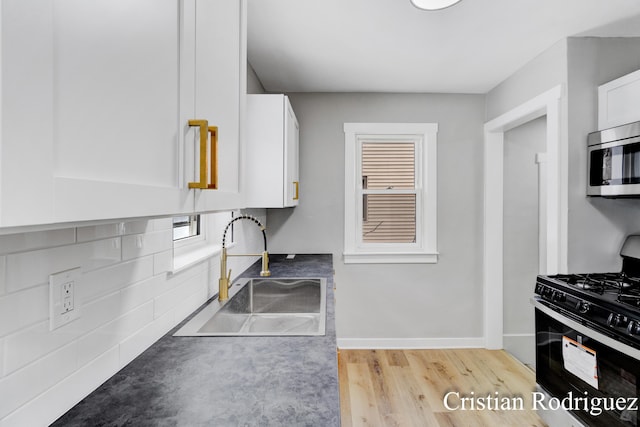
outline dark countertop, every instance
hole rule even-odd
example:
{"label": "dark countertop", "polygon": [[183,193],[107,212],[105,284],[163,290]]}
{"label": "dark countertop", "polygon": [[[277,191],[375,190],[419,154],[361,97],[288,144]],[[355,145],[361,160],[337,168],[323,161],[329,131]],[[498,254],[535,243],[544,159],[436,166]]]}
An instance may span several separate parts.
{"label": "dark countertop", "polygon": [[[327,311],[325,336],[289,337],[175,337],[171,336],[182,324],[176,327],[55,422],[54,426],[298,426],[340,426],[340,416],[336,350],[332,255],[296,255],[295,260],[286,260],[284,255],[270,255],[270,267],[273,277],[327,277]],[[243,273],[242,277],[258,277],[260,268],[258,262]]]}

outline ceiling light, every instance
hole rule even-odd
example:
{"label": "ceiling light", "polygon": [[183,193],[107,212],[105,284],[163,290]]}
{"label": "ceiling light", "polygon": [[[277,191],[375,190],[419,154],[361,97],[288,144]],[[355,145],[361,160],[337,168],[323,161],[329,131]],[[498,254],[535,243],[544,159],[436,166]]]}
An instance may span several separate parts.
{"label": "ceiling light", "polygon": [[416,7],[425,10],[437,10],[446,8],[451,6],[459,2],[461,0],[411,0],[411,3]]}

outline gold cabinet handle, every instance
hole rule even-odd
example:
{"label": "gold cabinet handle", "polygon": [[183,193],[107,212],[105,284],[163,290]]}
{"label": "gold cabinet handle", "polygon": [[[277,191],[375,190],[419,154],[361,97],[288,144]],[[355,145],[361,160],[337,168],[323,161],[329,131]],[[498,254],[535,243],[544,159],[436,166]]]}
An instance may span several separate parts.
{"label": "gold cabinet handle", "polygon": [[211,182],[207,186],[208,189],[218,189],[218,126],[209,126],[208,129],[210,136],[211,141],[210,146],[210,156],[211,178]]}
{"label": "gold cabinet handle", "polygon": [[295,197],[294,195],[293,200],[298,200],[299,198],[299,183],[298,181],[294,181],[293,183],[295,187]]}
{"label": "gold cabinet handle", "polygon": [[207,149],[207,139],[208,135],[207,131],[208,127],[208,120],[189,120],[189,126],[198,126],[200,130],[200,151],[199,174],[199,182],[188,182],[188,188],[196,188],[203,189],[207,188],[207,177],[208,173],[207,166],[207,159],[206,155]]}
{"label": "gold cabinet handle", "polygon": [[[207,120],[189,120],[189,126],[199,127],[200,136],[199,151],[200,149],[199,168],[199,182],[188,182],[188,188],[203,189],[218,189],[218,164],[217,160],[218,132],[218,127],[214,126],[209,126]],[[212,169],[211,174],[211,183],[209,183],[209,175],[207,159],[207,142],[209,134],[211,137],[211,142],[210,165]]]}

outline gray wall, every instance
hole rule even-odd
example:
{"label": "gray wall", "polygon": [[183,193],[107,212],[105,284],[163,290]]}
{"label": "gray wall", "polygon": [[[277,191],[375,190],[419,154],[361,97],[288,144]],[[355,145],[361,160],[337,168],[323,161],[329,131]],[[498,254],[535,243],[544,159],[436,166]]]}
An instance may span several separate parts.
{"label": "gray wall", "polygon": [[509,303],[504,305],[504,347],[521,361],[532,366],[535,366],[534,325],[534,312],[529,302],[534,290],[535,278],[539,272],[538,236],[539,206],[538,166],[535,162],[536,154],[546,151],[546,117],[541,117],[509,131],[505,133],[504,146],[504,286],[503,299]]}
{"label": "gray wall", "polygon": [[[485,95],[403,94],[289,94],[301,125],[300,169],[301,203],[296,209],[268,210],[270,247],[273,252],[301,253],[328,252],[334,254],[337,289],[337,324],[339,338],[425,338],[482,336],[482,124],[560,84],[566,93],[561,106],[569,139],[569,270],[577,272],[615,270],[621,266],[617,252],[625,235],[640,231],[640,200],[586,199],[586,134],[597,128],[597,86],[640,68],[640,42],[636,39],[571,38],[556,43]],[[434,265],[344,265],[342,261],[344,185],[344,137],[341,125],[346,122],[438,122],[440,126],[438,145],[438,222],[440,261]],[[504,301],[509,305],[520,292],[508,288]],[[504,239],[512,239],[515,233],[508,231]],[[506,333],[516,333],[507,326]]]}
{"label": "gray wall", "polygon": [[599,198],[589,198],[585,197],[587,173],[586,167],[587,157],[586,144],[587,134],[597,129],[597,87],[605,83],[634,71],[640,69],[640,38],[569,38],[568,43],[568,65],[569,81],[568,88],[569,110],[569,219],[569,235],[568,262],[570,271],[579,272],[612,271],[619,270],[621,263],[618,250],[627,234],[640,232],[640,200],[615,200]]}
{"label": "gray wall", "polygon": [[567,40],[558,42],[533,59],[519,70],[486,94],[486,117],[487,121],[495,118],[542,93],[560,84],[566,85],[567,79]]}
{"label": "gray wall", "polygon": [[266,93],[266,92],[259,78],[250,63],[247,63],[247,94],[262,94]]}
{"label": "gray wall", "polygon": [[[485,98],[480,95],[394,94],[289,94],[300,125],[300,204],[297,208],[268,210],[269,245],[273,252],[298,253],[333,253],[336,271],[337,329],[339,338],[401,338],[482,337],[482,132]],[[343,126],[344,122],[439,122],[438,147],[438,247],[440,258],[438,264],[372,265],[346,265],[342,262],[344,199],[344,139]]]}
{"label": "gray wall", "polygon": [[527,64],[487,94],[487,121],[494,118],[559,84],[563,85],[565,94],[561,108],[565,119],[562,125],[566,127],[568,136],[569,187],[568,193],[568,272],[616,271],[622,266],[618,252],[626,234],[640,231],[640,200],[613,200],[586,197],[586,139],[588,133],[597,129],[597,86],[640,68],[640,38],[595,38],[575,37],[557,43]]}

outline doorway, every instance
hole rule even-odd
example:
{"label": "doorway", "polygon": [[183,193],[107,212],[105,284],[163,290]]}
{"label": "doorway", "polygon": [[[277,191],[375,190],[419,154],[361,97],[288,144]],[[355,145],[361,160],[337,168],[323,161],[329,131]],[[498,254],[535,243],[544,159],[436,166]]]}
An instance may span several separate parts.
{"label": "doorway", "polygon": [[[539,241],[544,242],[539,247],[539,258],[543,269],[540,273],[550,274],[567,271],[567,192],[568,186],[566,116],[566,98],[562,97],[563,89],[560,85],[532,99],[485,124],[484,153],[484,254],[483,270],[484,310],[484,332],[485,346],[490,349],[504,349],[504,239],[504,146],[505,132],[546,115],[545,128],[545,182],[541,188],[545,221],[539,232]],[[529,290],[529,297],[534,294]]]}
{"label": "doorway", "polygon": [[532,280],[541,270],[540,249],[540,229],[544,229],[546,214],[541,196],[545,195],[540,190],[544,183],[544,163],[540,161],[544,156],[546,145],[546,115],[507,131],[504,135],[504,206],[503,243],[504,251],[503,274],[503,297],[504,349],[526,365],[535,366],[534,313],[529,302],[533,291],[534,282]]}

